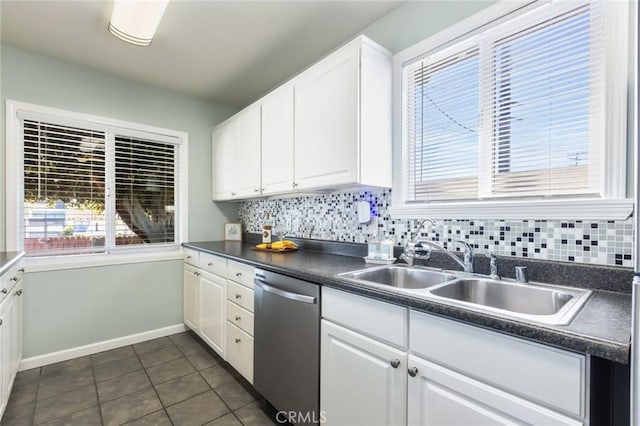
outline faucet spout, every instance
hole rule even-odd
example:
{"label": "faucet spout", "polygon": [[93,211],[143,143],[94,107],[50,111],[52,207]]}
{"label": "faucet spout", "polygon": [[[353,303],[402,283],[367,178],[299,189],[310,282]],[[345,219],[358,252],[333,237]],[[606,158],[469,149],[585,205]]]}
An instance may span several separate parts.
{"label": "faucet spout", "polygon": [[470,262],[466,262],[462,260],[457,256],[448,250],[442,247],[441,246],[430,241],[423,240],[419,240],[419,244],[425,245],[425,244],[434,249],[440,251],[445,254],[453,260],[462,267],[465,272],[473,272],[473,267]]}

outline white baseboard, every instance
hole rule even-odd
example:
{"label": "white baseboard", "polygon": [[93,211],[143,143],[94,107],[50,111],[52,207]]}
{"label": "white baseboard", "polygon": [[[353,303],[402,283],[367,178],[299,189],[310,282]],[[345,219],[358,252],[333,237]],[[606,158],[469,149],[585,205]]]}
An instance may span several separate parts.
{"label": "white baseboard", "polygon": [[188,329],[183,323],[175,325],[143,332],[82,346],[72,348],[20,360],[19,371],[26,370],[67,360],[129,345],[182,332]]}

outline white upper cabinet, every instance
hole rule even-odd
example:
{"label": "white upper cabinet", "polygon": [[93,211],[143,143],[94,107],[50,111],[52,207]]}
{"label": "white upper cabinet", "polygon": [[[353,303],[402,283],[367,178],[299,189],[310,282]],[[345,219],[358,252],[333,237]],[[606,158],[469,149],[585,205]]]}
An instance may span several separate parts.
{"label": "white upper cabinet", "polygon": [[213,191],[212,196],[214,200],[228,200],[237,195],[235,187],[236,163],[236,140],[234,132],[235,128],[232,120],[216,128],[213,133],[212,150],[213,178]]}
{"label": "white upper cabinet", "polygon": [[294,93],[292,84],[280,88],[265,97],[262,102],[262,164],[261,168],[262,174],[262,195],[269,195],[290,192],[293,188],[294,166]]}
{"label": "white upper cabinet", "polygon": [[358,71],[359,63],[358,46],[349,46],[349,49],[342,49],[314,66],[300,76],[295,85],[295,183],[297,188],[306,189],[344,184],[357,183],[358,179]]}
{"label": "white upper cabinet", "polygon": [[[298,190],[308,191],[334,189],[359,185],[375,187],[391,187],[391,53],[364,36],[360,36],[220,125],[214,131],[214,200],[246,199],[264,195],[284,194]],[[226,146],[228,138],[235,141],[236,151],[232,154]]]}
{"label": "white upper cabinet", "polygon": [[391,187],[391,56],[389,52],[365,37],[359,37],[298,76],[295,81],[295,189],[323,189],[355,184],[380,187]]}
{"label": "white upper cabinet", "polygon": [[254,197],[260,195],[261,141],[261,113],[260,106],[258,105],[243,110],[214,130],[212,142],[213,184],[213,200],[228,200]]}
{"label": "white upper cabinet", "polygon": [[236,117],[233,124],[236,128],[236,145],[237,149],[236,166],[234,177],[236,184],[236,189],[237,197],[245,198],[260,195],[261,163],[261,107],[257,105],[248,108],[240,112]]}

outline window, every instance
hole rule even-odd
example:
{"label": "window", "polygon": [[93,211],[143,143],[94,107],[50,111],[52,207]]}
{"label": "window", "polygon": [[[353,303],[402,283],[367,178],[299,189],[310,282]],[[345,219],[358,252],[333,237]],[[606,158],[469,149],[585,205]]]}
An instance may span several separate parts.
{"label": "window", "polygon": [[16,140],[11,142],[20,161],[16,171],[18,189],[15,193],[16,215],[7,225],[7,234],[14,234],[16,248],[24,250],[28,256],[49,256],[127,252],[134,250],[164,249],[178,246],[183,232],[180,222],[183,216],[184,192],[181,168],[186,146],[186,134],[179,132],[87,116],[35,106],[17,104],[11,108]]}
{"label": "window", "polygon": [[[625,218],[631,213],[631,202],[625,198],[627,44],[626,5],[601,2],[558,2],[537,2],[522,8],[522,4],[500,4],[399,54],[394,58],[397,83],[399,90],[400,132],[396,134],[394,166],[399,170],[394,181],[394,206],[391,213],[397,217],[416,217],[422,215],[452,218],[575,218],[583,214],[595,220],[600,212],[591,207],[609,205],[607,218]],[[619,201],[620,212],[612,212],[612,200]]]}

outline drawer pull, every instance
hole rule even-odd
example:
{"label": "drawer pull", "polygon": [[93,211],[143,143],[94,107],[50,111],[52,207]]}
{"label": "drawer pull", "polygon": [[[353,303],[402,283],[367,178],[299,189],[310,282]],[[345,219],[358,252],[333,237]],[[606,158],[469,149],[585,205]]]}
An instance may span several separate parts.
{"label": "drawer pull", "polygon": [[21,296],[23,292],[23,291],[24,290],[20,289],[15,293],[17,296]]}
{"label": "drawer pull", "polygon": [[185,257],[187,258],[185,259],[190,259],[193,257],[189,255]]}
{"label": "drawer pull", "polygon": [[243,296],[240,294],[235,294],[235,298],[238,299],[239,299]]}
{"label": "drawer pull", "polygon": [[198,272],[194,272],[192,273],[196,276],[200,276],[201,274]]}
{"label": "drawer pull", "polygon": [[242,275],[242,273],[240,272],[238,272],[234,275],[237,277],[243,276]]}
{"label": "drawer pull", "polygon": [[408,369],[408,374],[412,377],[416,377],[416,376],[418,373],[418,368],[414,367],[412,367]]}
{"label": "drawer pull", "polygon": [[25,269],[24,268],[20,268],[19,267],[18,272],[23,273],[25,272]]}
{"label": "drawer pull", "polygon": [[211,267],[214,265],[212,263],[208,263],[207,266]]}
{"label": "drawer pull", "polygon": [[0,290],[0,293],[6,294],[8,293],[8,289],[6,288],[2,288],[4,289]]}
{"label": "drawer pull", "polygon": [[241,316],[235,316],[235,320],[237,321],[241,320]]}
{"label": "drawer pull", "polygon": [[390,365],[394,368],[398,368],[400,364],[400,360],[398,359],[394,359],[390,361]]}
{"label": "drawer pull", "polygon": [[14,277],[11,278],[10,281],[17,282],[18,280],[18,278],[14,276]]}
{"label": "drawer pull", "polygon": [[239,344],[241,341],[241,339],[237,338],[235,338],[235,343]]}
{"label": "drawer pull", "polygon": [[3,323],[3,322],[0,318],[0,327]]}

